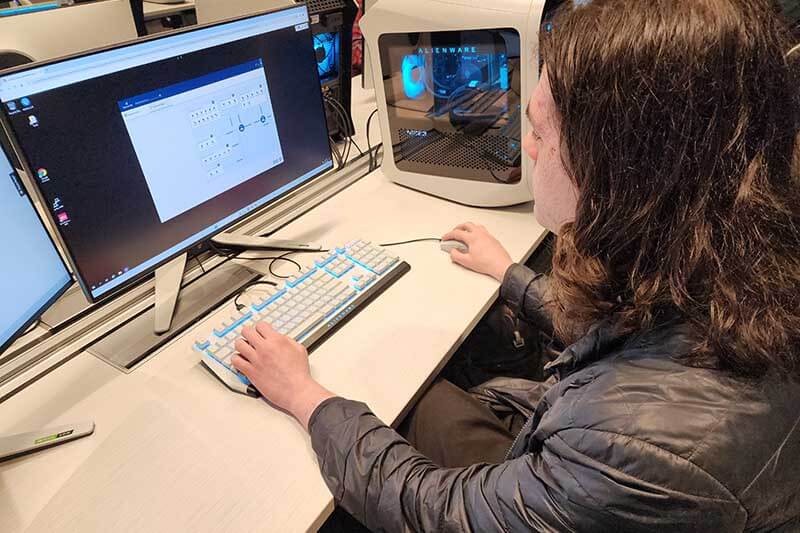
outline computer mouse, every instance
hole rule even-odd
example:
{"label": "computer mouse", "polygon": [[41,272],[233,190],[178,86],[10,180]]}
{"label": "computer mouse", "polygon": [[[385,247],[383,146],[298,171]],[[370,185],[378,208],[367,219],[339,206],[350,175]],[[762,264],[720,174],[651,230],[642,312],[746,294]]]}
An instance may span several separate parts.
{"label": "computer mouse", "polygon": [[467,245],[461,241],[453,240],[445,240],[440,242],[440,246],[441,250],[449,254],[452,249],[457,249],[463,253],[467,253],[469,249]]}

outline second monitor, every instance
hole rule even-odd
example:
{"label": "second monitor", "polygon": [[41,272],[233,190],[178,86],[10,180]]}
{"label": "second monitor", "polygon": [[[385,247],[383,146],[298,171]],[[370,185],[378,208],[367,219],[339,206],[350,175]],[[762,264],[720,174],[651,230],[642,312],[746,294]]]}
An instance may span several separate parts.
{"label": "second monitor", "polygon": [[16,69],[0,77],[0,103],[34,181],[66,247],[83,290],[92,302],[116,293],[249,214],[333,167],[307,11],[302,7],[192,29],[65,60]]}

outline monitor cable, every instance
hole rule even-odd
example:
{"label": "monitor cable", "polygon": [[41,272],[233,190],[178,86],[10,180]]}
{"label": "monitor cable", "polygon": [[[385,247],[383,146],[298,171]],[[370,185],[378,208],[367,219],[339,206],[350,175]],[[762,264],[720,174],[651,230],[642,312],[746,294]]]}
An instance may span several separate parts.
{"label": "monitor cable", "polygon": [[[351,122],[343,105],[338,100],[328,95],[325,98],[326,102],[331,106],[334,112],[341,131],[346,132],[348,142],[351,147],[355,146],[361,156],[365,155],[363,151],[354,139],[355,132],[351,125]],[[348,150],[348,157],[349,155],[349,148]]]}

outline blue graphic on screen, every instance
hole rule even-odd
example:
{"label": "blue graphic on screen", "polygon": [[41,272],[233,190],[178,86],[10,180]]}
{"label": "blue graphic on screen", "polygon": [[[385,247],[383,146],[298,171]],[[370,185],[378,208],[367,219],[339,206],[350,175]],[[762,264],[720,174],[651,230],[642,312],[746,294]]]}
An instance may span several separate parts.
{"label": "blue graphic on screen", "polygon": [[483,47],[459,45],[461,46],[419,48],[416,53],[404,56],[401,66],[405,96],[411,99],[418,99],[426,94],[431,94],[438,100],[447,99],[469,90],[509,89],[509,71],[507,54],[494,48],[487,50]]}
{"label": "blue graphic on screen", "polygon": [[325,82],[338,77],[339,69],[339,65],[340,33],[323,33],[314,36],[314,45],[320,80]]}

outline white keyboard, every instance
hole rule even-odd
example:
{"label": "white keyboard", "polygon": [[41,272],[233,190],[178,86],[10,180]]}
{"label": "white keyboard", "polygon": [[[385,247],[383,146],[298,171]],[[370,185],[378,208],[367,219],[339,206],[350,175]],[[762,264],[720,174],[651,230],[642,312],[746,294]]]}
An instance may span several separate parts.
{"label": "white keyboard", "polygon": [[227,386],[234,391],[255,396],[259,394],[246,378],[231,366],[231,359],[235,353],[234,342],[240,335],[243,327],[261,322],[269,323],[275,330],[296,340],[308,348],[318,344],[409,270],[410,266],[388,251],[367,241],[355,240],[341,247],[337,247],[326,253],[278,286],[265,289],[255,289],[241,298],[247,306],[217,323],[209,336],[200,336],[195,340],[194,349],[201,354],[204,365]]}

